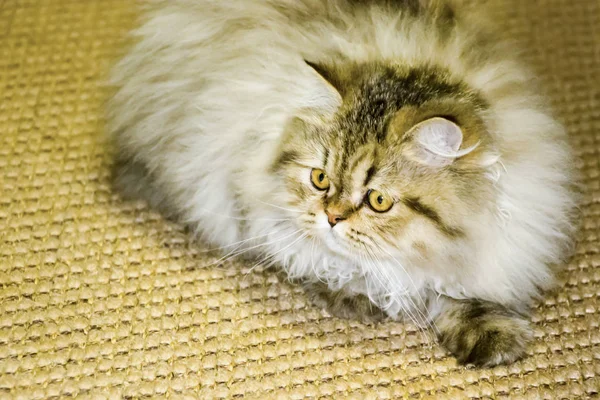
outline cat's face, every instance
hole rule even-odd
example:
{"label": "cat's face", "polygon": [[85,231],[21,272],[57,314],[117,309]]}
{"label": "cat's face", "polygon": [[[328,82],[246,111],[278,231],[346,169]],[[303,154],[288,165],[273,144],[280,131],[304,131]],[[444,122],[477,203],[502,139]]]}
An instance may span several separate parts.
{"label": "cat's face", "polygon": [[354,92],[331,120],[313,118],[296,119],[290,124],[277,169],[285,184],[288,206],[298,212],[296,223],[309,237],[323,244],[334,253],[350,258],[371,260],[400,253],[407,257],[427,259],[457,241],[466,239],[473,221],[493,201],[493,188],[481,165],[489,162],[490,146],[481,136],[481,126],[468,107],[457,107],[454,102],[435,99],[416,106],[407,104],[399,108],[394,104],[373,103],[374,96]]}

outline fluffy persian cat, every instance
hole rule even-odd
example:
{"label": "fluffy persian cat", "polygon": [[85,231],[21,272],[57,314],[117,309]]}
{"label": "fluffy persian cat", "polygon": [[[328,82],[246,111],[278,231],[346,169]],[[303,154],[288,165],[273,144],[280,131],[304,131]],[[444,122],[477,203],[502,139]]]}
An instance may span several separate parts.
{"label": "fluffy persian cat", "polygon": [[291,279],[303,282],[311,299],[337,316],[366,320],[406,318],[435,330],[442,344],[462,362],[485,366],[512,362],[524,355],[532,334],[528,314],[533,300],[553,282],[553,265],[560,263],[570,242],[574,196],[571,188],[574,166],[562,126],[554,119],[532,85],[532,77],[513,57],[514,51],[487,28],[488,23],[465,7],[434,0],[146,0],[143,20],[134,33],[135,43],[113,71],[114,96],[109,103],[108,127],[118,151],[116,185],[127,194],[147,199],[155,207],[193,228],[206,240],[232,254],[248,253],[282,268]]}

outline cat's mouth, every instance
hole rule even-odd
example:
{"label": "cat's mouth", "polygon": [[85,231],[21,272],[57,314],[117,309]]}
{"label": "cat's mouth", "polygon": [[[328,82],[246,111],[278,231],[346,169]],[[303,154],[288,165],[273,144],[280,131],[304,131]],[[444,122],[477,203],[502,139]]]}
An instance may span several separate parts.
{"label": "cat's mouth", "polygon": [[308,237],[312,237],[318,240],[333,254],[347,259],[352,259],[358,253],[358,248],[351,243],[344,233],[344,230],[342,224],[332,227],[327,223],[327,219],[325,218],[316,218],[307,226],[301,219],[300,225],[307,233]]}
{"label": "cat's mouth", "polygon": [[343,235],[338,232],[334,229],[331,229],[324,235],[323,240],[328,249],[337,255],[347,258],[351,258],[353,252],[357,252],[347,242]]}

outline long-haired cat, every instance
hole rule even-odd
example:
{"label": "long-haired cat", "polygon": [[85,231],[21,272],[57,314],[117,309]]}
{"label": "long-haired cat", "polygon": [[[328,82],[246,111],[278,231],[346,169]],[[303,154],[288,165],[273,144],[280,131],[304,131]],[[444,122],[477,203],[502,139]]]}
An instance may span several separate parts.
{"label": "long-haired cat", "polygon": [[556,122],[533,87],[531,75],[513,58],[513,48],[496,38],[482,18],[465,7],[440,0],[148,0],[141,25],[134,33],[135,43],[115,69],[112,82],[117,89],[109,104],[108,127],[118,149],[117,186],[126,193],[145,198],[154,206],[191,227],[207,241],[229,250],[230,255],[248,252],[285,270],[290,278],[304,282],[310,297],[335,315],[366,320],[408,318],[422,326],[432,326],[443,345],[463,363],[490,366],[511,362],[523,356],[532,336],[528,315],[532,301],[553,282],[552,264],[560,263],[569,244],[574,196],[571,188],[574,164],[560,124]]}

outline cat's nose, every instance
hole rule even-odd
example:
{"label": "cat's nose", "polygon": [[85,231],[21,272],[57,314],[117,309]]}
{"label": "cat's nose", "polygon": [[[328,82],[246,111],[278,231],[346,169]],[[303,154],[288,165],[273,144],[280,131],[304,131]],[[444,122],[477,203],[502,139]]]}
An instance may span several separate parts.
{"label": "cat's nose", "polygon": [[336,225],[341,221],[345,220],[347,218],[343,218],[341,215],[335,214],[333,214],[328,211],[325,211],[326,214],[328,218],[328,221],[329,223],[332,228]]}

